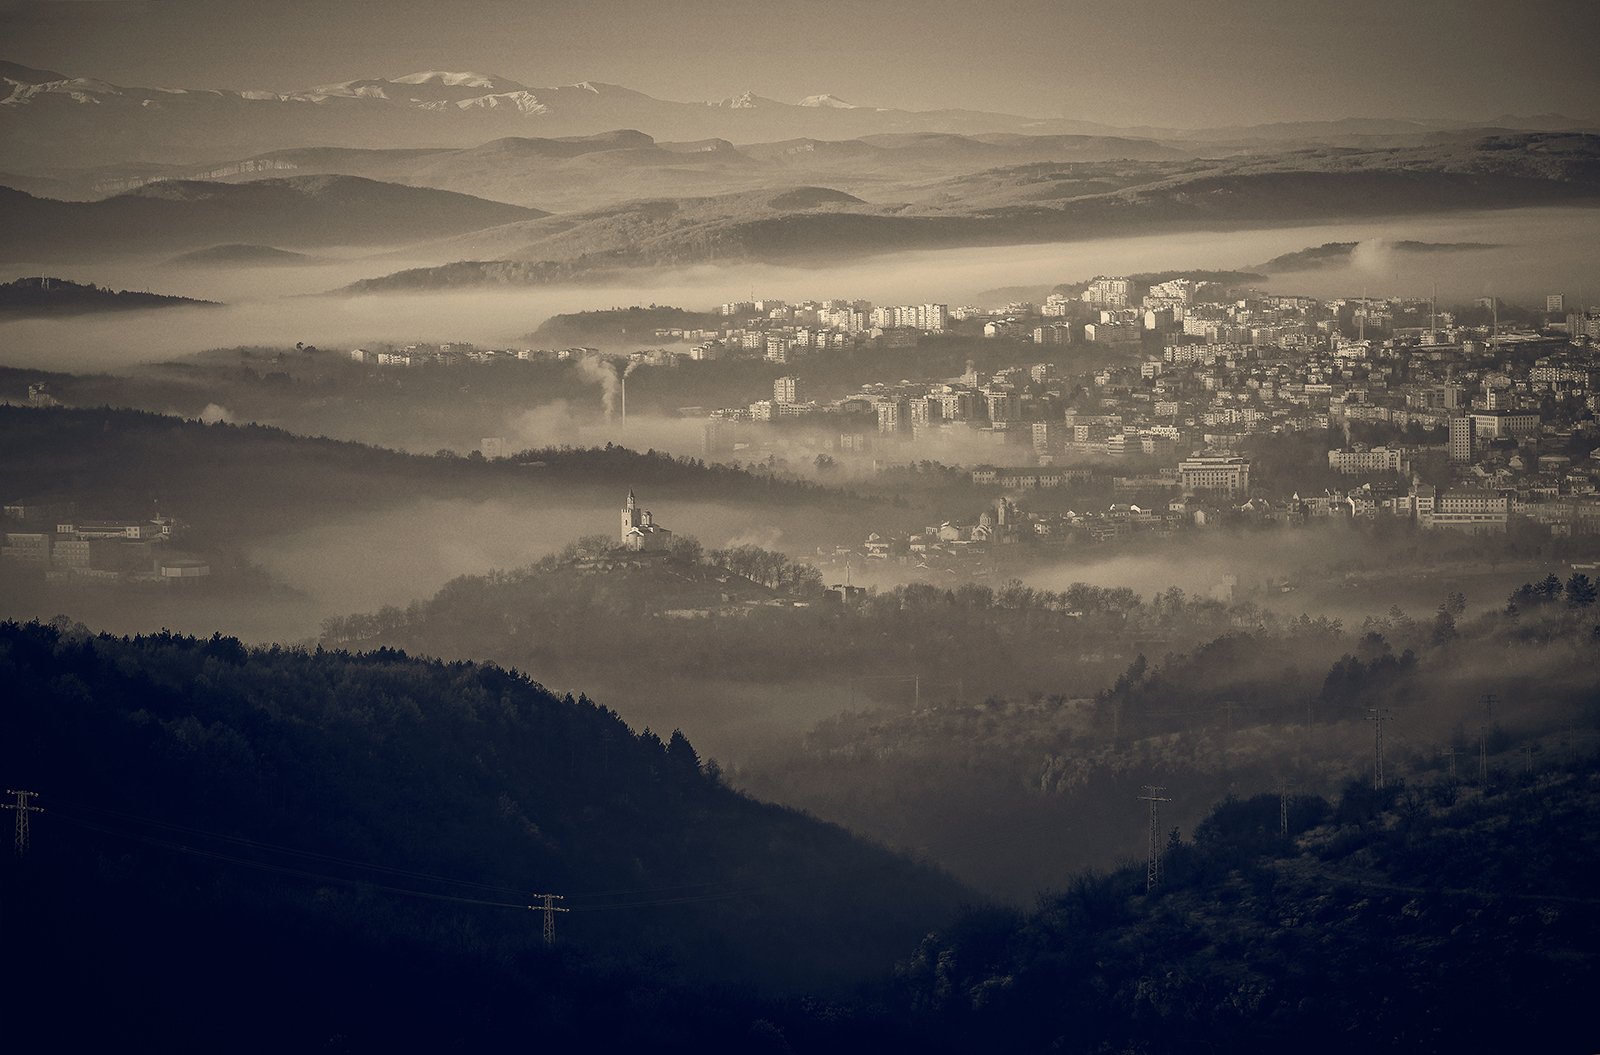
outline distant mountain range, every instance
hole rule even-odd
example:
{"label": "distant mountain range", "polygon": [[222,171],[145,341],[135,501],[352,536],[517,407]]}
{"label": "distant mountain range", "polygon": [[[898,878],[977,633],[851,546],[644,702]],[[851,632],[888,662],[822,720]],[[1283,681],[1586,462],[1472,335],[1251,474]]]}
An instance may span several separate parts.
{"label": "distant mountain range", "polygon": [[415,254],[456,261],[441,267],[416,269],[355,284],[353,291],[456,287],[477,284],[540,284],[580,278],[602,279],[624,268],[752,261],[810,262],[896,250],[1047,242],[1140,231],[1202,229],[1218,224],[1267,225],[1529,205],[1600,204],[1600,136],[1530,134],[1486,139],[1466,147],[1369,151],[1305,151],[1216,162],[1031,165],[986,170],[924,185],[917,201],[878,205],[830,188],[807,187],[692,198],[647,199],[482,229],[425,247]]}
{"label": "distant mountain range", "polygon": [[[816,262],[898,250],[1050,242],[1134,232],[1195,230],[1218,224],[1258,226],[1517,206],[1600,203],[1600,134],[1514,133],[1370,148],[1320,147],[1198,159],[1149,141],[1063,135],[915,133],[837,141],[800,139],[738,147],[723,139],[668,143],[626,128],[592,136],[497,139],[473,148],[402,149],[304,148],[200,168],[153,166],[105,176],[136,186],[98,201],[64,201],[0,187],[0,259],[39,261],[111,256],[182,257],[181,265],[228,266],[284,262],[278,251],[334,246],[406,249],[406,258],[437,264],[355,284],[360,291],[604,280],[626,269],[753,261]],[[480,195],[561,203],[558,214]],[[439,91],[464,91],[472,85],[448,83]]]}
{"label": "distant mountain range", "polygon": [[[334,144],[347,147],[461,147],[508,135],[584,135],[619,128],[641,129],[661,139],[719,139],[747,143],[803,138],[846,139],[878,134],[927,132],[1113,136],[1241,146],[1295,142],[1356,143],[1384,137],[1418,141],[1431,134],[1475,127],[1469,122],[1362,119],[1194,129],[1152,128],[1119,129],[1095,122],[956,109],[913,111],[855,105],[826,94],[787,104],[748,92],[714,102],[665,101],[618,85],[595,82],[536,88],[488,73],[428,71],[392,78],[368,77],[290,92],[121,86],[102,80],[0,61],[0,134],[9,167],[29,174],[52,168],[136,162],[196,163],[273,151]],[[1526,118],[1505,116],[1483,126],[1540,131],[1592,129],[1598,122],[1555,115]]]}
{"label": "distant mountain range", "polygon": [[195,181],[160,181],[102,201],[62,202],[0,187],[0,260],[32,260],[174,253],[233,243],[281,246],[392,245],[432,239],[546,215],[542,212],[445,191],[407,187],[354,177],[321,175],[262,180],[240,185]]}

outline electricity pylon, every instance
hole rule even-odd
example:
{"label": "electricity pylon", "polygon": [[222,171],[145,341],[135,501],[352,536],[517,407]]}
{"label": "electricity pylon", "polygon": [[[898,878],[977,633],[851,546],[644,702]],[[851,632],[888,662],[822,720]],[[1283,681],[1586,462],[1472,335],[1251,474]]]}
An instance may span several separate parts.
{"label": "electricity pylon", "polygon": [[1374,723],[1375,740],[1374,751],[1374,790],[1381,790],[1385,785],[1382,727],[1384,723],[1392,717],[1387,709],[1374,708],[1369,708],[1369,715],[1365,719]]}
{"label": "electricity pylon", "polygon": [[15,802],[0,804],[4,808],[16,811],[14,844],[16,855],[20,857],[25,856],[29,846],[29,836],[30,832],[29,815],[34,812],[44,812],[43,808],[31,804],[29,799],[39,797],[37,792],[24,790],[8,789],[7,794],[15,796]]}
{"label": "electricity pylon", "polygon": [[1147,869],[1147,893],[1151,891],[1159,880],[1160,854],[1161,848],[1158,815],[1159,803],[1171,801],[1169,797],[1164,796],[1165,787],[1145,785],[1142,790],[1146,793],[1139,798],[1150,803],[1149,824],[1149,853]]}
{"label": "electricity pylon", "polygon": [[571,912],[568,908],[557,906],[555,902],[564,900],[564,896],[560,895],[535,893],[531,896],[542,903],[526,906],[531,910],[543,913],[543,939],[546,947],[553,946],[555,939],[555,913]]}

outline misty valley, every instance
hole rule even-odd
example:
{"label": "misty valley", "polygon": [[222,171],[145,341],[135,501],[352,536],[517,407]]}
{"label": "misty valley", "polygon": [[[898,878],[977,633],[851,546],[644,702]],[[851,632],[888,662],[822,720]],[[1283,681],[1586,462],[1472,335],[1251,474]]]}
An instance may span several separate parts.
{"label": "misty valley", "polygon": [[832,94],[688,104],[597,80],[545,89],[495,74],[433,71],[288,87],[131,87],[60,42],[47,68],[0,61],[0,784],[14,845],[0,863],[7,1050],[494,1051],[541,1043],[552,1050],[1056,1052],[1594,1050],[1586,997],[1600,980],[1600,578],[1600,120],[1558,114],[1174,124],[853,105]]}

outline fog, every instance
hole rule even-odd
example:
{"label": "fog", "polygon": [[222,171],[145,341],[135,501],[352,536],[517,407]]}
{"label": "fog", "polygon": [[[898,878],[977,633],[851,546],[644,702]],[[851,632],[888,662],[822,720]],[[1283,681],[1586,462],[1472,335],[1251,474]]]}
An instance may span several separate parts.
{"label": "fog", "polygon": [[686,456],[699,456],[702,444],[702,421],[643,414],[608,419],[595,413],[592,408],[561,399],[507,415],[503,436],[512,450],[520,450],[562,445],[583,446],[601,446],[612,443],[640,450],[656,449]]}
{"label": "fog", "polygon": [[1435,541],[1426,536],[1388,553],[1366,533],[1339,522],[1289,529],[1278,528],[1246,533],[1221,529],[1187,535],[1180,545],[1153,544],[1112,556],[1097,556],[1092,550],[1017,572],[1017,577],[1034,588],[1060,590],[1076,582],[1105,587],[1127,586],[1146,598],[1174,586],[1189,594],[1224,601],[1250,601],[1288,617],[1306,614],[1343,620],[1349,630],[1397,605],[1417,619],[1427,619],[1450,592],[1463,592],[1468,602],[1467,615],[1502,608],[1513,588],[1551,573],[1571,574],[1560,565],[1541,558],[1499,558],[1491,564],[1477,560],[1432,558],[1409,547]]}
{"label": "fog", "polygon": [[[1380,617],[1396,606],[1418,620],[1430,619],[1447,594],[1460,591],[1467,600],[1466,616],[1502,609],[1515,587],[1553,572],[1564,579],[1571,571],[1564,564],[1537,557],[1502,557],[1491,562],[1426,556],[1426,550],[1384,552],[1367,533],[1352,529],[1346,522],[1244,533],[1224,528],[1186,534],[1180,543],[1155,540],[1123,547],[1110,554],[1096,547],[1032,551],[1018,563],[1007,563],[1004,551],[979,580],[995,587],[1012,577],[1035,589],[1062,591],[1076,583],[1106,588],[1128,587],[1147,601],[1175,586],[1187,595],[1225,602],[1251,602],[1288,619],[1304,615],[1341,620],[1347,630],[1356,630],[1367,617]],[[852,584],[885,589],[914,581],[954,588],[971,577],[971,572],[922,571],[903,564],[855,559],[850,563]],[[828,582],[844,579],[842,564],[827,571]]]}
{"label": "fog", "polygon": [[[0,342],[7,364],[72,369],[115,369],[217,347],[309,343],[335,348],[378,342],[465,340],[492,347],[515,341],[553,314],[633,303],[659,303],[700,309],[756,293],[789,299],[849,296],[881,302],[966,302],[980,292],[1007,285],[1046,285],[1108,274],[1183,268],[1236,269],[1254,266],[1278,255],[1333,241],[1373,242],[1346,267],[1272,277],[1264,288],[1325,297],[1369,293],[1425,297],[1436,287],[1446,303],[1486,295],[1541,304],[1545,292],[1566,291],[1574,302],[1600,299],[1600,278],[1594,271],[1593,246],[1600,242],[1600,209],[1562,208],[1512,210],[1278,228],[1103,238],[1067,243],[897,253],[815,268],[763,265],[707,266],[643,275],[626,285],[552,287],[337,297],[301,297],[359,278],[431,261],[346,259],[298,267],[189,270],[128,264],[61,268],[23,264],[4,267],[5,278],[44,273],[83,282],[224,300],[227,307],[192,311],[163,310],[64,320],[26,320],[0,324]],[[1380,249],[1374,239],[1490,243],[1498,248],[1463,252],[1401,253]]]}
{"label": "fog", "polygon": [[[395,509],[377,511],[323,523],[252,546],[248,556],[286,586],[311,599],[324,615],[353,613],[425,599],[453,577],[524,566],[558,550],[581,535],[615,534],[623,494],[614,502],[565,499],[557,506],[546,502],[509,499],[477,502],[424,499]],[[678,534],[693,535],[709,548],[753,542],[769,548],[803,552],[818,534],[835,523],[825,515],[739,503],[686,502],[640,492],[641,504],[654,510],[657,520]],[[289,637],[302,638],[318,628],[301,624]]]}

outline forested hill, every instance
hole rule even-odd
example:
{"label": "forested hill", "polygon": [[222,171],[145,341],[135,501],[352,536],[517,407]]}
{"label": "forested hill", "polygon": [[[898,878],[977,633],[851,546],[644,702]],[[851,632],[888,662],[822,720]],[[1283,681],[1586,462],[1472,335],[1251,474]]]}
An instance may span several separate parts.
{"label": "forested hill", "polygon": [[139,291],[119,290],[47,277],[27,277],[0,284],[0,318],[81,314],[154,308],[194,306],[217,306],[212,302]]}
{"label": "forested hill", "polygon": [[696,312],[671,306],[651,304],[647,307],[637,306],[559,314],[548,319],[523,339],[533,342],[591,344],[605,344],[622,341],[648,342],[657,328],[714,328],[720,324],[722,316],[709,312]]}
{"label": "forested hill", "polygon": [[[727,789],[682,735],[634,734],[615,714],[584,699],[559,699],[514,671],[465,663],[424,662],[390,650],[367,654],[247,648],[230,638],[92,636],[80,627],[0,624],[1,770],[6,786],[40,792],[29,856],[5,865],[5,944],[24,998],[58,1050],[104,1047],[294,1050],[385,1047],[479,1050],[550,1039],[676,1047],[688,1037],[742,1037],[752,1024],[739,1009],[799,991],[835,992],[884,974],[924,933],[951,917],[965,894],[953,881],[795,812],[757,802]],[[538,892],[565,895],[554,953],[542,947],[539,918],[525,908]],[[64,1019],[46,1012],[68,1000],[83,1012]]]}

